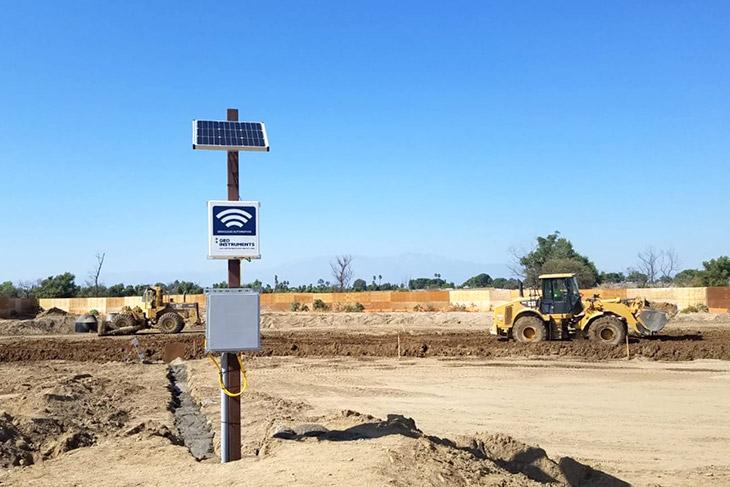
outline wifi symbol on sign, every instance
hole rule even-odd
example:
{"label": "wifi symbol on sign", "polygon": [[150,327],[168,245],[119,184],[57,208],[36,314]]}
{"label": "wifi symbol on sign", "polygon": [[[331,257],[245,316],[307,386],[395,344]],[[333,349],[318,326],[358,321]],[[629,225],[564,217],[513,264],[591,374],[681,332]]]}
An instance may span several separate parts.
{"label": "wifi symbol on sign", "polygon": [[228,209],[218,213],[216,216],[220,221],[224,223],[227,228],[236,227],[242,228],[253,216],[248,212],[244,210],[240,209]]}

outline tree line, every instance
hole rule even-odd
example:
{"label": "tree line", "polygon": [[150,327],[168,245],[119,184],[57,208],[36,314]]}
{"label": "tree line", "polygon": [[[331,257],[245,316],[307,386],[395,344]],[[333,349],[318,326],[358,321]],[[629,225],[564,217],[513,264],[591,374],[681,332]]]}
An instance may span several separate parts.
{"label": "tree line", "polygon": [[[278,276],[274,275],[274,285],[266,284],[259,280],[241,285],[262,293],[320,293],[382,291],[400,291],[434,289],[492,287],[508,289],[517,289],[518,280],[502,278],[492,279],[488,274],[482,273],[467,280],[461,285],[446,281],[437,274],[432,278],[422,278],[410,279],[407,284],[398,284],[382,281],[382,276],[374,276],[369,284],[363,279],[355,279],[351,285],[343,286],[320,278],[316,284],[307,284],[294,286],[285,280],[279,280]],[[52,298],[141,296],[150,284],[127,285],[120,283],[108,287],[102,284],[91,286],[80,286],[75,283],[75,274],[66,272],[31,283],[25,282],[15,285],[10,281],[0,282],[0,297],[9,298]],[[161,286],[166,294],[203,294],[205,289],[199,284],[194,282],[176,280],[169,283],[158,282],[153,286]],[[227,281],[213,284],[212,288],[228,288]]]}
{"label": "tree line", "polygon": [[[62,298],[85,297],[114,297],[141,296],[150,284],[127,285],[120,283],[108,287],[99,283],[94,285],[80,286],[75,283],[76,276],[69,272],[57,275],[33,282],[21,282],[16,286],[10,281],[0,282],[0,297],[27,298]],[[195,282],[175,280],[169,283],[157,282],[154,286],[161,286],[167,294],[200,294],[204,292],[204,288]]]}
{"label": "tree line", "polygon": [[626,269],[626,272],[599,272],[593,262],[587,257],[576,252],[572,243],[557,232],[544,237],[538,237],[536,246],[523,256],[513,252],[515,260],[511,269],[515,274],[524,278],[526,286],[535,286],[540,274],[575,272],[581,287],[588,288],[597,286],[650,287],[697,287],[730,286],[730,257],[723,256],[703,262],[703,269],[685,269],[680,271],[681,262],[676,252],[672,249],[660,249],[650,246],[637,254],[637,260],[635,265]]}
{"label": "tree line", "polygon": [[[319,279],[316,284],[293,285],[275,275],[273,285],[257,280],[242,286],[264,293],[284,292],[313,293],[420,290],[429,289],[464,289],[489,287],[515,290],[522,281],[526,287],[537,287],[540,274],[559,273],[575,273],[582,289],[600,286],[623,287],[658,287],[662,286],[695,287],[730,286],[730,257],[723,256],[703,262],[702,269],[681,269],[681,261],[674,250],[649,247],[638,253],[635,265],[619,272],[599,272],[596,266],[588,257],[577,252],[570,241],[556,232],[544,237],[537,237],[535,246],[527,252],[512,252],[514,260],[509,268],[517,278],[492,277],[486,273],[477,274],[460,284],[446,281],[439,272],[431,277],[420,277],[399,283],[383,282],[382,275],[373,275],[369,282],[362,278],[354,278],[353,264],[354,258],[350,255],[338,255],[330,264],[332,281]],[[16,285],[9,281],[0,283],[0,297],[27,297],[44,298],[140,296],[149,285],[145,284],[127,285],[120,283],[106,287],[99,279],[106,254],[101,253],[96,255],[97,261],[84,286],[76,285],[74,274],[67,272],[33,282],[22,282]],[[200,294],[204,292],[203,287],[195,282],[176,280],[169,283],[155,283],[168,294]],[[226,281],[213,284],[214,288],[228,288]]]}

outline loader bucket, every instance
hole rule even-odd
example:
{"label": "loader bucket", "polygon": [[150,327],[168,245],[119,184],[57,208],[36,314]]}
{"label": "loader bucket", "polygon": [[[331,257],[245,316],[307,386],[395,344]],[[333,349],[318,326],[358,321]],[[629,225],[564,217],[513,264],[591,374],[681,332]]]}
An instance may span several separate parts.
{"label": "loader bucket", "polygon": [[667,314],[661,311],[649,308],[644,308],[639,315],[639,318],[645,328],[654,333],[661,331],[667,323],[668,319]]}

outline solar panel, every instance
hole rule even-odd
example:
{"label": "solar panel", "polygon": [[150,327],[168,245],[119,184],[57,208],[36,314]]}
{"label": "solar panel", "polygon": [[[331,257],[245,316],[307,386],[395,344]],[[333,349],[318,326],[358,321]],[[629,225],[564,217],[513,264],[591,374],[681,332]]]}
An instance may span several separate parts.
{"label": "solar panel", "polygon": [[193,120],[193,149],[236,151],[270,151],[264,123],[255,122],[212,121],[206,120]]}

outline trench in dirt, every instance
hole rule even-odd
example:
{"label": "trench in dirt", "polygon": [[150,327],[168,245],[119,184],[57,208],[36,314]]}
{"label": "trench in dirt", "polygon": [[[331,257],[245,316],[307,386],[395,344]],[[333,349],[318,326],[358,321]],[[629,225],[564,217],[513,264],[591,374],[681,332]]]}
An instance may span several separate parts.
{"label": "trench in dirt", "polygon": [[174,417],[174,423],[183,442],[193,456],[199,460],[214,457],[213,440],[213,435],[206,418],[201,412],[198,403],[194,401],[189,392],[187,382],[187,370],[184,363],[174,363],[169,366],[167,376],[170,383],[169,389],[172,395],[171,403],[169,408]]}

